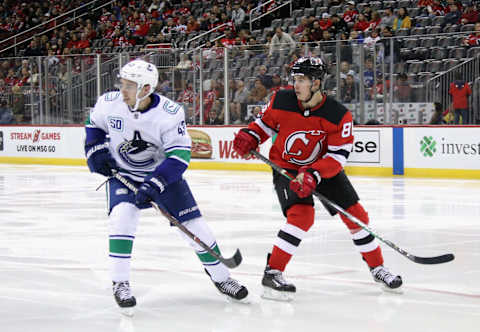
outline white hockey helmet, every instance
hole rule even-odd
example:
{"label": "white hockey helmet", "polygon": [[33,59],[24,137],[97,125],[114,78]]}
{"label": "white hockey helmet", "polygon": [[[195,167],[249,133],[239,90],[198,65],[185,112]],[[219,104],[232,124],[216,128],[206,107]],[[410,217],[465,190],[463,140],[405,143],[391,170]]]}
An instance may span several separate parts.
{"label": "white hockey helmet", "polygon": [[156,66],[150,63],[140,59],[136,59],[128,63],[121,68],[119,76],[121,78],[132,81],[137,83],[137,99],[138,97],[138,93],[142,90],[145,85],[149,85],[150,87],[148,94],[145,97],[149,95],[154,92],[156,88],[158,83],[158,79],[159,75]]}

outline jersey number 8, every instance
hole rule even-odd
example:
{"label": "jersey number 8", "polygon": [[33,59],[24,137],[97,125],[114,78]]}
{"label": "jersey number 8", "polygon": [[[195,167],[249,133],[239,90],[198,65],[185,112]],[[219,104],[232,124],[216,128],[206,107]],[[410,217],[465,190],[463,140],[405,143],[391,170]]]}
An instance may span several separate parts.
{"label": "jersey number 8", "polygon": [[352,130],[353,124],[352,122],[348,122],[344,124],[342,130],[342,135],[341,133],[342,138],[346,138],[351,136],[352,134]]}

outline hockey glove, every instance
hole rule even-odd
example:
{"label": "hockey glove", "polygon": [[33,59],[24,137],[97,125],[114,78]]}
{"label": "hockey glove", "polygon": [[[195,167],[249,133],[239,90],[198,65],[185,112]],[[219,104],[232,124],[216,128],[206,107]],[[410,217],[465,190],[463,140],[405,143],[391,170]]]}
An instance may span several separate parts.
{"label": "hockey glove", "polygon": [[117,168],[116,162],[110,153],[108,149],[107,144],[97,144],[86,148],[86,152],[87,164],[91,172],[100,174],[109,177],[113,175],[111,170]]}
{"label": "hockey glove", "polygon": [[251,150],[255,150],[258,146],[260,140],[258,135],[252,130],[244,128],[239,131],[236,135],[233,142],[233,148],[240,156],[245,157],[249,155]]}
{"label": "hockey glove", "polygon": [[164,179],[158,176],[150,175],[145,178],[143,184],[139,187],[137,193],[135,197],[135,204],[138,206],[143,205],[152,201],[159,203],[160,199],[160,194],[164,191],[166,187],[166,183]]}
{"label": "hockey glove", "polygon": [[300,198],[304,198],[310,196],[315,189],[318,184],[320,183],[321,179],[319,172],[311,168],[304,166],[299,169],[298,174],[296,178],[290,181],[290,189],[296,193]]}

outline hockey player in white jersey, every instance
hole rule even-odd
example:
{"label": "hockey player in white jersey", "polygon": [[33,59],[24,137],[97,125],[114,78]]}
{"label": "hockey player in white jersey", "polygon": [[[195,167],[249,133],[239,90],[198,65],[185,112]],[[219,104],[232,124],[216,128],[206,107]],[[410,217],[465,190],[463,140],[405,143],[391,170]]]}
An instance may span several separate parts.
{"label": "hockey player in white jersey", "polygon": [[[85,154],[90,171],[109,177],[107,188],[110,227],[109,246],[114,297],[120,307],[132,309],[137,303],[130,289],[130,260],[138,222],[140,209],[151,207],[150,201],[153,201],[166,210],[201,240],[216,252],[220,253],[216,240],[201,214],[187,183],[182,176],[190,161],[191,140],[186,129],[184,110],[180,105],[165,97],[154,92],[158,82],[158,72],[155,65],[142,60],[134,60],[122,67],[120,73],[120,91],[106,93],[99,98],[86,124]],[[235,300],[245,300],[248,294],[247,288],[231,278],[228,268],[182,232],[180,232],[194,249],[209,276],[220,292]],[[112,168],[128,178],[140,188],[136,195],[113,176]]]}

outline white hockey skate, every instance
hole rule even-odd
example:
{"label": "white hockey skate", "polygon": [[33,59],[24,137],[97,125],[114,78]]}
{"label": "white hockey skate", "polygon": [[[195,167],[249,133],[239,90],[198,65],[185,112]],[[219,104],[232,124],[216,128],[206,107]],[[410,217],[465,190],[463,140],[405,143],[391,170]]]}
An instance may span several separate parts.
{"label": "white hockey skate", "polygon": [[294,295],[296,291],[296,286],[289,282],[284,279],[282,271],[273,269],[268,265],[268,261],[270,256],[270,253],[267,257],[267,263],[262,281],[262,285],[264,286],[264,291],[261,298],[272,300],[281,301],[291,301],[294,299]]}
{"label": "white hockey skate", "polygon": [[378,283],[382,284],[382,288],[386,291],[397,293],[401,293],[402,292],[400,288],[403,282],[401,276],[393,274],[386,268],[382,265],[372,268],[371,271],[374,281]]}
{"label": "white hockey skate", "polygon": [[[248,291],[246,287],[241,284],[236,280],[230,277],[228,279],[222,282],[218,282],[212,281],[216,287],[222,294],[226,295],[228,300],[232,300],[237,301],[243,303],[249,303],[248,297]],[[205,268],[205,272],[211,277],[207,270]]]}
{"label": "white hockey skate", "polygon": [[130,285],[128,281],[121,282],[114,282],[112,287],[115,299],[120,308],[121,313],[129,317],[133,316],[134,312],[134,308],[136,305],[136,301],[135,297],[131,293]]}

